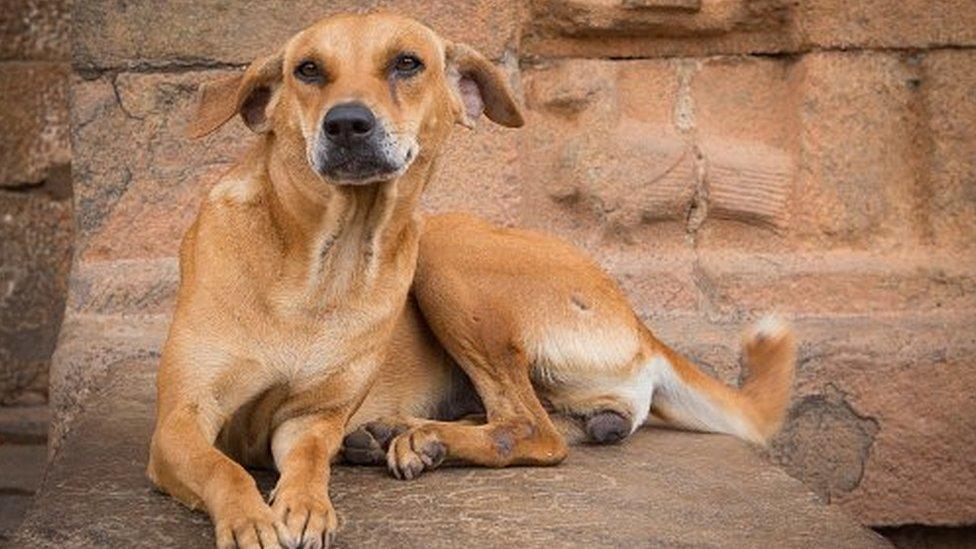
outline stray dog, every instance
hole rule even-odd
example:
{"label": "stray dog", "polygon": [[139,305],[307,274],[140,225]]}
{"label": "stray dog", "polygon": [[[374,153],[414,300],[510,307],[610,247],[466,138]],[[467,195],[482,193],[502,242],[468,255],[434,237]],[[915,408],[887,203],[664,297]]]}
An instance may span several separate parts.
{"label": "stray dog", "polygon": [[[330,17],[295,35],[279,52],[255,60],[244,73],[202,86],[198,109],[187,130],[191,136],[205,136],[238,114],[261,139],[211,190],[179,250],[181,278],[176,309],[158,372],[157,414],[147,473],[157,486],[191,507],[205,507],[214,522],[218,547],[326,546],[330,543],[338,522],[327,492],[331,461],[339,450],[347,421],[361,403],[380,368],[414,276],[420,233],[418,198],[431,177],[437,156],[455,123],[470,125],[483,114],[506,127],[522,126],[522,116],[503,74],[472,48],[444,40],[422,24],[403,17],[374,13]],[[274,465],[281,473],[269,507],[242,465]]]}
{"label": "stray dog", "polygon": [[[743,338],[743,361],[750,374],[740,389],[730,387],[704,373],[655,338],[635,314],[618,286],[591,260],[569,244],[535,232],[497,227],[466,214],[431,216],[424,225],[412,298],[397,325],[393,348],[372,390],[350,423],[342,454],[355,464],[386,464],[397,478],[410,479],[448,459],[492,467],[520,464],[556,464],[566,457],[568,442],[615,443],[630,435],[652,415],[660,422],[677,427],[730,434],[761,444],[778,430],[789,402],[795,362],[794,335],[784,323],[770,316],[758,322]],[[454,421],[473,414],[485,415],[477,420]]]}

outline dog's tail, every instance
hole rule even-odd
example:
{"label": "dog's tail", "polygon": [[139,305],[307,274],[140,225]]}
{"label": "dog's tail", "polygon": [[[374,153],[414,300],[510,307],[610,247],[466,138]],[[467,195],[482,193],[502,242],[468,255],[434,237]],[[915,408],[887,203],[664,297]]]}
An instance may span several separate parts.
{"label": "dog's tail", "polygon": [[693,430],[730,434],[762,445],[779,429],[789,402],[795,364],[795,342],[793,332],[785,322],[774,316],[764,318],[747,330],[742,341],[744,365],[748,370],[746,379],[740,388],[734,388],[710,376],[672,350],[654,340],[658,355],[663,355],[667,362],[653,391],[651,411],[654,416],[667,424]]}

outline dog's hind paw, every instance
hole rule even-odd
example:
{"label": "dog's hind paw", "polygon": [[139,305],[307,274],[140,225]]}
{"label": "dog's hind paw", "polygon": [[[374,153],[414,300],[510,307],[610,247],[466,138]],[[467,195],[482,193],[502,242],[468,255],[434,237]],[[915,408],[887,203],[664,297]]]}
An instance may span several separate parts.
{"label": "dog's hind paw", "polygon": [[386,458],[389,471],[397,478],[401,480],[411,480],[417,478],[426,470],[434,469],[442,463],[446,456],[447,450],[444,444],[438,439],[436,435],[421,428],[395,437],[390,445]]}
{"label": "dog's hind paw", "polygon": [[393,438],[406,431],[405,427],[396,426],[380,421],[373,421],[359,427],[344,437],[342,448],[342,456],[346,462],[356,465],[381,465],[387,463],[387,451]]}

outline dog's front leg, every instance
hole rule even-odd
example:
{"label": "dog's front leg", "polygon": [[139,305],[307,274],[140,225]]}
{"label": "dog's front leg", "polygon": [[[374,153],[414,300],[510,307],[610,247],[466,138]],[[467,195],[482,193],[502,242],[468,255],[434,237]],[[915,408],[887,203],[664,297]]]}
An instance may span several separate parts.
{"label": "dog's front leg", "polygon": [[273,494],[272,508],[298,546],[317,549],[330,546],[337,527],[337,517],[328,494],[328,485],[330,474],[330,463],[339,450],[345,424],[349,414],[347,410],[330,410],[325,412],[288,419],[276,428],[272,438],[272,451],[280,477]]}
{"label": "dog's front leg", "polygon": [[193,508],[203,504],[209,513],[215,525],[218,548],[266,548],[279,546],[279,535],[287,542],[287,532],[259,493],[253,478],[245,469],[212,446],[214,437],[208,434],[205,425],[215,423],[202,413],[200,405],[185,403],[175,405],[158,423],[152,440],[148,475],[159,487]]}

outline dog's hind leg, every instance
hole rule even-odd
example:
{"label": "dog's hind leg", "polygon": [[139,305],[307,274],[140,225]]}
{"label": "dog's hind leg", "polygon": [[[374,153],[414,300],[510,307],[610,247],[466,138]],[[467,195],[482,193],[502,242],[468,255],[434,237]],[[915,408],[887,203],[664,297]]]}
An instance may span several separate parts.
{"label": "dog's hind leg", "polygon": [[[342,449],[342,456],[345,462],[353,465],[368,466],[387,465],[387,453],[391,443],[395,437],[414,429],[437,423],[447,423],[420,417],[389,416],[371,421],[356,428],[344,437]],[[484,415],[467,417],[449,423],[453,425],[465,425],[472,426],[484,424],[485,420]]]}
{"label": "dog's hind leg", "polygon": [[460,366],[469,377],[484,405],[486,422],[478,426],[467,422],[452,422],[416,420],[409,423],[409,430],[392,438],[387,453],[387,465],[395,477],[411,480],[425,470],[436,467],[444,458],[489,467],[502,467],[515,464],[550,465],[560,463],[567,455],[567,446],[536,395],[529,376],[529,359],[516,345],[507,342],[504,331],[488,331],[476,339],[468,339],[469,345],[458,344],[455,338],[444,342]]}

